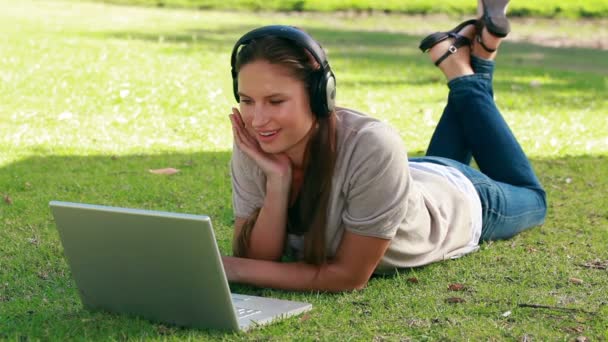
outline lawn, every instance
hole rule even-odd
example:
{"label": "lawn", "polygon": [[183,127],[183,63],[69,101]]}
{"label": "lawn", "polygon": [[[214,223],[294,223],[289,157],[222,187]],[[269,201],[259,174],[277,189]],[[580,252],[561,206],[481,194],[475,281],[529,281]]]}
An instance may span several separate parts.
{"label": "lawn", "polygon": [[[249,28],[268,23],[287,23],[305,28],[326,46],[338,81],[338,104],[355,108],[387,121],[397,128],[413,156],[423,153],[446,99],[447,89],[438,71],[416,47],[424,32],[452,27],[459,19],[424,17],[311,14],[242,13],[126,7],[82,2],[0,0],[0,95],[0,332],[0,340],[113,340],[136,339],[175,340],[438,340],[572,340],[583,335],[595,341],[608,339],[608,198],[608,113],[608,51],[585,48],[553,48],[527,42],[523,35],[502,45],[495,81],[496,101],[528,154],[548,193],[549,207],[547,222],[510,240],[482,245],[481,251],[463,258],[372,279],[365,290],[342,294],[294,293],[234,285],[239,292],[312,302],[312,312],[243,334],[181,329],[135,318],[83,311],[47,204],[51,199],[211,215],[221,251],[229,254],[232,222],[231,193],[228,165],[232,143],[228,114],[233,103],[228,59],[234,41]],[[558,30],[533,22],[513,22],[514,38],[520,31],[550,37],[562,31],[568,37],[587,36],[588,31],[605,41],[608,35],[602,23],[561,21]],[[180,172],[170,176],[149,173],[149,169],[176,167]],[[463,291],[448,291],[450,284],[464,284]],[[450,304],[451,296],[465,301]]]}

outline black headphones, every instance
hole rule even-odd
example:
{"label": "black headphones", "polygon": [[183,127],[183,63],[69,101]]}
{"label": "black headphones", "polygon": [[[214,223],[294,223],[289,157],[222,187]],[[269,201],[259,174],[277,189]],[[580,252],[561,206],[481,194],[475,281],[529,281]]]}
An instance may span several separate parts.
{"label": "black headphones", "polygon": [[335,108],[336,82],[334,75],[327,60],[325,53],[319,43],[303,31],[291,26],[274,25],[257,28],[247,33],[237,41],[233,49],[231,57],[231,71],[233,82],[233,90],[236,101],[239,102],[238,87],[238,75],[235,69],[236,60],[238,52],[241,46],[249,44],[252,40],[267,36],[272,36],[287,39],[310,52],[320,66],[319,70],[315,72],[312,78],[310,86],[310,102],[312,112],[319,117],[324,117],[329,115]]}

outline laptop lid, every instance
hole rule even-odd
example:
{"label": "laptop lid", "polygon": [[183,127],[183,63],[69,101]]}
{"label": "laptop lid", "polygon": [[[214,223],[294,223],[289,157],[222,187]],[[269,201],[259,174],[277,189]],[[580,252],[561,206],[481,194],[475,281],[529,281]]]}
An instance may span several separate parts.
{"label": "laptop lid", "polygon": [[84,305],[88,309],[130,314],[161,322],[190,327],[235,330],[239,329],[232,302],[230,292],[213,231],[210,218],[205,216],[121,208],[75,203],[52,201],[50,205],[59,233],[63,248]]}

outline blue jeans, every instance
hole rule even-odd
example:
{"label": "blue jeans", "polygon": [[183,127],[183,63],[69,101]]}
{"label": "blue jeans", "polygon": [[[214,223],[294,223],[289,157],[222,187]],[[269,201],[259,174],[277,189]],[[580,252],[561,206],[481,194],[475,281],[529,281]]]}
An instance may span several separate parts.
{"label": "blue jeans", "polygon": [[[429,162],[454,167],[462,172],[473,184],[479,195],[482,206],[482,241],[505,239],[509,238],[524,230],[543,223],[546,215],[546,195],[525,154],[495,105],[493,98],[492,79],[495,62],[471,56],[471,63],[475,74],[459,77],[448,82],[449,92],[447,104],[434,132],[425,157],[411,158],[410,161]],[[479,171],[469,166],[472,158],[476,161]]]}

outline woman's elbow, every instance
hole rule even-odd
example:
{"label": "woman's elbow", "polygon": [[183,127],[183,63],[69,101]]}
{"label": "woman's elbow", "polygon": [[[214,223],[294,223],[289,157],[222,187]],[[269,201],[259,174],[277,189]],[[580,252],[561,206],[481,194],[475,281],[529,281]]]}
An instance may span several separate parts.
{"label": "woman's elbow", "polygon": [[339,293],[344,292],[353,292],[358,291],[364,289],[367,285],[367,281],[363,282],[356,282],[344,284],[341,284],[341,286],[332,289],[331,292]]}
{"label": "woman's elbow", "polygon": [[363,277],[355,275],[350,275],[343,278],[339,281],[338,281],[333,284],[339,285],[334,287],[332,292],[352,292],[364,289],[368,283],[369,277]]}
{"label": "woman's elbow", "polygon": [[367,285],[368,281],[366,280],[367,281],[357,283],[352,286],[351,291],[355,291],[364,289]]}

